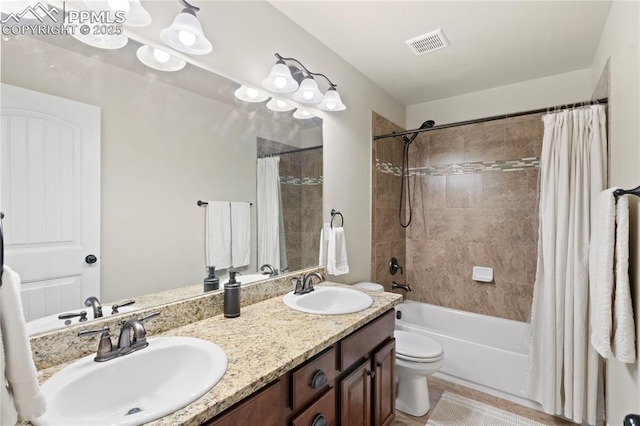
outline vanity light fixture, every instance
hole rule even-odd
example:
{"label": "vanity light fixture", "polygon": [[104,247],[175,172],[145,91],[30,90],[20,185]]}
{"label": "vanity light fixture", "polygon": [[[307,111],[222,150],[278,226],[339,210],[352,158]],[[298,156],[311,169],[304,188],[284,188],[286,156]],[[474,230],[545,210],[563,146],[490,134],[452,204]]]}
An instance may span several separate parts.
{"label": "vanity light fixture", "polygon": [[111,12],[121,11],[125,11],[125,18],[124,25],[134,27],[141,27],[148,26],[151,22],[151,17],[148,11],[141,5],[140,0],[85,0],[85,3],[92,9],[98,11],[113,11]]}
{"label": "vanity light fixture", "polygon": [[[272,92],[281,93],[288,93],[295,92],[291,97],[298,102],[308,104],[318,104],[317,108],[327,111],[342,111],[346,108],[339,95],[336,88],[337,86],[324,74],[312,72],[296,59],[283,57],[275,52],[276,62],[267,78],[263,80],[262,84],[264,88]],[[316,77],[321,77],[325,79],[329,87],[324,96],[317,85]]]}
{"label": "vanity light fixture", "polygon": [[178,1],[186,7],[175,17],[171,26],[162,30],[160,36],[163,42],[175,49],[188,54],[200,55],[209,54],[212,50],[212,45],[204,35],[201,24],[195,14],[201,9],[190,4],[185,0]]}
{"label": "vanity light fixture", "polygon": [[272,98],[266,105],[268,109],[269,109],[276,112],[286,112],[295,109],[295,107],[284,101],[280,99]]}
{"label": "vanity light fixture", "polygon": [[161,49],[153,47],[149,45],[144,45],[137,49],[136,54],[137,58],[145,65],[154,69],[162,71],[178,71],[185,67],[186,61],[178,58]]}
{"label": "vanity light fixture", "polygon": [[270,97],[266,93],[254,88],[242,85],[241,87],[234,92],[235,97],[243,101],[248,102],[255,103],[262,102],[268,99]]}

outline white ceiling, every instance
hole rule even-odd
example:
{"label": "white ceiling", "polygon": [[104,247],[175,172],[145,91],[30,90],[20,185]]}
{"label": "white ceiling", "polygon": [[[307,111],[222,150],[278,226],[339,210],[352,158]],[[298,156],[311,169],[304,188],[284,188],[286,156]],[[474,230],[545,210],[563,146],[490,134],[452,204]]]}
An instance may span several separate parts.
{"label": "white ceiling", "polygon": [[[590,68],[612,1],[356,1],[291,1],[269,0],[275,7],[335,52],[395,98],[406,106],[552,75]],[[441,27],[452,45],[446,48],[416,57],[405,44],[405,40],[435,30]]]}

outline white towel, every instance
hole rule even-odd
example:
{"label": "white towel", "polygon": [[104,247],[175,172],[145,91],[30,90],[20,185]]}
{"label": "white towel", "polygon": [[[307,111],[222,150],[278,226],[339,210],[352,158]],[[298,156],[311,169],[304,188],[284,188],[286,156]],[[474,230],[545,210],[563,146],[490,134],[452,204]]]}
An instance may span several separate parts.
{"label": "white towel", "polygon": [[0,289],[0,371],[3,375],[0,379],[0,426],[13,425],[18,421],[18,417],[22,420],[30,420],[41,416],[46,410],[46,401],[40,392],[28,336],[27,335],[20,297],[20,276],[5,265],[3,269],[2,285]]}
{"label": "white towel", "polygon": [[318,266],[326,266],[327,252],[327,244],[329,239],[330,231],[330,223],[324,223],[321,229],[320,234],[319,258]]}
{"label": "white towel", "polygon": [[591,344],[602,357],[609,359],[613,358],[626,363],[632,363],[636,360],[634,323],[628,271],[629,239],[628,199],[623,195],[616,200],[613,194],[616,188],[609,188],[598,195],[590,245],[589,273],[590,281],[590,308]]}
{"label": "white towel", "polygon": [[231,202],[231,250],[232,266],[235,268],[250,265],[250,260],[251,223],[250,212],[250,204],[247,202]]}
{"label": "white towel", "polygon": [[226,269],[232,267],[231,236],[231,227],[230,206],[229,202],[212,201],[208,201],[206,212],[206,266],[214,266],[218,269]]}
{"label": "white towel", "polygon": [[331,275],[340,275],[349,273],[349,268],[347,256],[345,235],[343,227],[335,227],[330,228],[327,258],[327,272]]}

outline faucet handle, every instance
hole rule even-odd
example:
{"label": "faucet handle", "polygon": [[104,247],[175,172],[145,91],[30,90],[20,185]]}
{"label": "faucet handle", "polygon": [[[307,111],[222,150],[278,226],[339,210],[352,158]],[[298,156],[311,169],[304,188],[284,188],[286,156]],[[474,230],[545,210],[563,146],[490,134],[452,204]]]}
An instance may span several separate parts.
{"label": "faucet handle", "polygon": [[118,355],[113,351],[113,347],[108,327],[104,327],[103,329],[86,330],[78,332],[78,336],[81,337],[91,336],[97,334],[101,334],[100,340],[96,356],[94,361],[100,362],[109,360],[114,358]]}
{"label": "faucet handle", "polygon": [[76,317],[80,317],[79,322],[83,322],[87,321],[87,313],[86,311],[82,311],[78,313],[63,313],[59,315],[58,314],[58,319],[70,319]]}
{"label": "faucet handle", "polygon": [[298,294],[302,293],[303,283],[300,277],[294,277],[290,279],[291,284],[294,286],[294,294]]}
{"label": "faucet handle", "polygon": [[111,313],[112,315],[117,314],[119,313],[118,309],[122,307],[131,305],[135,303],[135,300],[130,300],[119,304],[113,304],[112,307],[112,311]]}

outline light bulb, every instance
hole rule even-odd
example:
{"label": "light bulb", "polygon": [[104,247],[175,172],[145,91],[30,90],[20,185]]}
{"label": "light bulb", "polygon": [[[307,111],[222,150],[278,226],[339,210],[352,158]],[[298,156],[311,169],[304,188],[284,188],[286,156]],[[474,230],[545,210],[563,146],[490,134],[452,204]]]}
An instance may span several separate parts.
{"label": "light bulb", "polygon": [[304,99],[309,100],[313,98],[314,94],[314,92],[309,90],[305,91],[304,90],[302,94]]}
{"label": "light bulb", "polygon": [[159,49],[154,48],[153,51],[153,55],[156,60],[161,63],[166,63],[170,58],[170,54],[166,52]]}
{"label": "light bulb", "polygon": [[283,101],[278,99],[277,101],[276,99],[276,104],[279,108],[283,108],[287,106],[288,105],[287,103]]}
{"label": "light bulb", "polygon": [[196,39],[196,35],[188,31],[180,30],[178,33],[178,38],[181,43],[186,46],[191,46],[195,44]]}
{"label": "light bulb", "polygon": [[124,11],[125,13],[129,11],[130,7],[129,1],[127,0],[108,0],[107,2],[109,7],[114,11]]}
{"label": "light bulb", "polygon": [[282,77],[275,77],[274,79],[274,83],[276,87],[281,88],[285,87],[287,82],[286,78]]}
{"label": "light bulb", "polygon": [[330,110],[332,110],[336,108],[337,104],[333,102],[327,102],[326,104],[326,108]]}
{"label": "light bulb", "polygon": [[259,91],[255,89],[251,88],[247,88],[246,93],[249,98],[255,99],[259,95]]}

